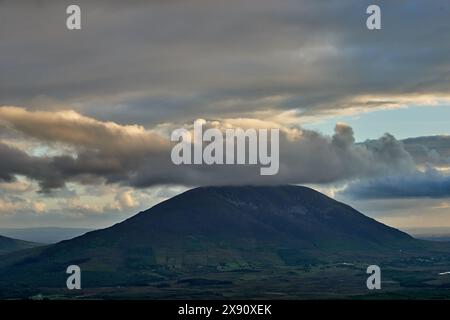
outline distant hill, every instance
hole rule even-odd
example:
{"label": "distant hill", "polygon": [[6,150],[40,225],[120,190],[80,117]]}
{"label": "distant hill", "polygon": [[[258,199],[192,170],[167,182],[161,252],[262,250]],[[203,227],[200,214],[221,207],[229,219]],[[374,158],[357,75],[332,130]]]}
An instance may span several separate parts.
{"label": "distant hill", "polygon": [[0,234],[9,237],[26,241],[47,244],[53,244],[65,240],[71,239],[84,234],[94,229],[80,228],[71,228],[49,227],[39,227],[37,228],[0,228]]}
{"label": "distant hill", "polygon": [[0,236],[0,255],[8,253],[25,249],[27,249],[39,246],[40,244],[9,238],[4,236]]}
{"label": "distant hill", "polygon": [[412,235],[416,238],[425,240],[434,241],[445,241],[450,242],[450,228],[446,227],[429,227],[427,228],[413,228],[405,229],[405,233],[406,232]]}
{"label": "distant hill", "polygon": [[12,283],[35,287],[65,286],[65,271],[68,265],[75,264],[80,266],[83,271],[83,287],[123,286],[140,286],[161,281],[198,276],[210,272],[217,274],[221,272],[274,272],[277,268],[296,267],[306,268],[320,264],[339,263],[380,262],[392,259],[405,259],[428,254],[433,251],[449,253],[448,247],[442,248],[439,243],[430,243],[415,239],[407,234],[371,219],[350,207],[309,188],[296,186],[275,186],[261,187],[248,186],[244,187],[206,187],[193,189],[174,197],[109,228],[91,232],[77,238],[46,247],[10,255],[0,263],[0,287]]}

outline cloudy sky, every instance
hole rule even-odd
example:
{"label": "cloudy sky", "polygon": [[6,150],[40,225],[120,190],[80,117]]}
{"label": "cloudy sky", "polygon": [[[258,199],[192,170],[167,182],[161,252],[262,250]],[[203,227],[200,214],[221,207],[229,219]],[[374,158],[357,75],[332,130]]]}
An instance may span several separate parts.
{"label": "cloudy sky", "polygon": [[[394,1],[338,0],[240,0],[100,1],[4,1],[0,2],[0,226],[7,227],[60,226],[73,227],[105,227],[189,188],[201,185],[256,184],[306,184],[352,205],[370,216],[400,228],[450,226],[450,66],[450,2],[443,0],[398,0]],[[278,175],[262,178],[255,166],[174,166],[170,160],[170,134],[175,128],[192,126],[194,119],[206,119],[207,126],[218,128],[280,128],[280,170]],[[66,7],[74,2],[81,6],[82,30],[66,30]],[[366,28],[366,7],[377,3],[382,9],[382,30],[371,31]]]}

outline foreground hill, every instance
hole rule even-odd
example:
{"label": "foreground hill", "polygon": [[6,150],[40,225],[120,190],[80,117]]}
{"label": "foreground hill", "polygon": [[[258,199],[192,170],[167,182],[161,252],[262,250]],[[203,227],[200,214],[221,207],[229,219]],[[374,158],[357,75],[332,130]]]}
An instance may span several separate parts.
{"label": "foreground hill", "polygon": [[[123,222],[106,229],[91,232],[77,238],[46,247],[12,254],[0,262],[0,287],[14,283],[22,288],[65,287],[67,265],[75,264],[80,266],[83,272],[83,288],[118,287],[138,287],[165,288],[171,280],[178,284],[199,286],[218,285],[232,285],[234,276],[240,273],[266,275],[289,268],[313,268],[320,265],[349,264],[378,264],[394,260],[423,259],[423,256],[446,256],[450,251],[446,245],[417,240],[398,230],[387,226],[367,217],[350,207],[309,188],[295,186],[249,187],[209,187],[193,189],[157,205]],[[221,289],[206,295],[218,294]],[[215,274],[211,279],[206,274]]]}

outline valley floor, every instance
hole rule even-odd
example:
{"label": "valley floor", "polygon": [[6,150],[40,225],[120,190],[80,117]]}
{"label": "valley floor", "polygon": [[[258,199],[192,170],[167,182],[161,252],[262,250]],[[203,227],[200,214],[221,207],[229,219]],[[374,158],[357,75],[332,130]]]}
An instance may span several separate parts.
{"label": "valley floor", "polygon": [[187,275],[181,274],[177,277],[149,283],[139,283],[138,285],[91,288],[84,288],[78,291],[71,291],[61,288],[54,288],[24,289],[21,293],[15,292],[23,297],[38,299],[450,299],[450,274],[444,273],[450,270],[450,261],[444,260],[437,261],[417,258],[412,261],[408,260],[393,261],[381,265],[382,285],[381,290],[367,290],[366,283],[368,275],[366,271],[367,265],[344,262],[336,264],[328,264],[306,267],[281,267],[270,270],[241,270],[213,272],[205,272]]}

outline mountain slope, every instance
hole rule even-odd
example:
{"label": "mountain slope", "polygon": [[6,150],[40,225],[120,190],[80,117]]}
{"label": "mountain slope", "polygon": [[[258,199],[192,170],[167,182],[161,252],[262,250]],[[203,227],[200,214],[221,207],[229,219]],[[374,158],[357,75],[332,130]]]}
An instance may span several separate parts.
{"label": "mountain slope", "polygon": [[36,243],[19,240],[14,239],[2,236],[0,236],[0,254],[3,254],[11,252],[18,251],[24,249],[32,248],[40,245]]}
{"label": "mountain slope", "polygon": [[4,235],[4,236],[31,242],[46,244],[51,244],[59,242],[65,240],[71,239],[84,234],[94,229],[78,228],[71,228],[49,227],[39,227],[37,228],[0,228],[0,234]]}
{"label": "mountain slope", "polygon": [[138,285],[172,277],[192,276],[207,271],[265,270],[285,266],[307,266],[323,263],[345,261],[366,261],[377,262],[394,257],[421,255],[430,250],[441,250],[437,245],[415,239],[400,231],[382,224],[337,201],[306,187],[289,186],[249,187],[210,187],[193,189],[157,205],[123,222],[106,229],[91,232],[77,238],[46,247],[10,255],[0,263],[0,286],[13,282],[36,286],[56,286],[65,285],[65,271],[68,265],[75,264],[80,266],[83,271],[83,286],[88,287],[123,285]]}
{"label": "mountain slope", "polygon": [[309,188],[292,186],[280,186],[276,187],[214,187],[193,189],[173,198],[137,215],[122,223],[105,230],[88,234],[85,238],[77,238],[70,244],[76,246],[86,242],[110,244],[123,248],[152,245],[156,248],[160,247],[177,246],[188,247],[190,242],[217,243],[229,243],[244,249],[253,243],[257,246],[261,244],[275,244],[279,249],[283,247],[317,251],[319,256],[324,252],[344,254],[346,249],[352,252],[360,249],[378,251],[385,253],[403,247],[420,247],[421,243],[403,232],[384,225],[366,216],[351,208]]}

